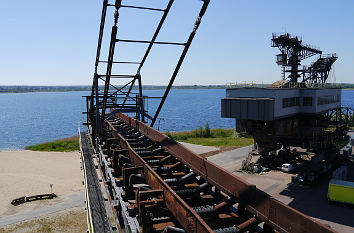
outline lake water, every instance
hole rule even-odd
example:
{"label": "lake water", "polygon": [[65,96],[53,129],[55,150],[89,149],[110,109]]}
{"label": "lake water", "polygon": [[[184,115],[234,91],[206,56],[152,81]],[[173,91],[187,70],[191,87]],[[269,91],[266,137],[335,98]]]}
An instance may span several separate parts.
{"label": "lake water", "polygon": [[[89,94],[88,92],[55,92],[51,93],[40,93],[0,94],[0,150],[15,150],[22,149],[26,146],[76,135],[79,123],[85,120],[81,113],[86,110],[85,102],[81,96]],[[208,122],[211,128],[231,128],[235,127],[235,119],[229,119],[221,118],[220,107],[220,99],[225,97],[225,90],[221,89],[197,89],[193,90],[173,90],[171,91],[159,116],[160,120],[160,131],[172,131],[191,130],[204,125]],[[354,90],[344,90],[342,97],[342,105],[354,108]],[[162,96],[163,90],[146,90],[143,95],[154,96]],[[153,112],[157,105],[157,101],[150,100],[148,104],[149,109]],[[156,122],[156,129],[159,123]]]}

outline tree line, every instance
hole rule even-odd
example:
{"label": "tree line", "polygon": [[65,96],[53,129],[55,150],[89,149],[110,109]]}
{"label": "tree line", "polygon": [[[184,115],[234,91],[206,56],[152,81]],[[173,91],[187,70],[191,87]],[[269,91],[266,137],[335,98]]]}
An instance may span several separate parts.
{"label": "tree line", "polygon": [[[57,92],[80,91],[91,91],[92,86],[23,86],[17,85],[19,86],[0,86],[0,93],[17,93],[38,92]],[[172,89],[225,89],[227,85],[182,85],[180,86],[173,86]],[[162,90],[166,89],[166,86],[147,85],[143,85],[143,89],[146,90]],[[354,89],[354,84],[344,83],[340,83],[342,84],[338,84],[344,89]],[[137,89],[136,85],[133,89]],[[263,85],[266,86],[268,85]]]}

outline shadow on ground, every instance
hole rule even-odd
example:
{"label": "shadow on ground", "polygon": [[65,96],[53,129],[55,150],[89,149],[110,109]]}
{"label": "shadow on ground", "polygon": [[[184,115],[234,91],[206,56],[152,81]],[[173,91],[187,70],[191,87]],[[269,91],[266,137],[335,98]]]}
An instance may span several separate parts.
{"label": "shadow on ground", "polygon": [[329,180],[325,179],[316,185],[311,187],[309,186],[290,185],[279,194],[286,196],[293,198],[293,199],[288,205],[295,209],[300,211],[303,213],[312,217],[321,219],[352,227],[354,227],[354,223],[353,219],[354,213],[354,206],[350,205],[345,205],[340,203],[330,202],[327,199],[328,186]]}

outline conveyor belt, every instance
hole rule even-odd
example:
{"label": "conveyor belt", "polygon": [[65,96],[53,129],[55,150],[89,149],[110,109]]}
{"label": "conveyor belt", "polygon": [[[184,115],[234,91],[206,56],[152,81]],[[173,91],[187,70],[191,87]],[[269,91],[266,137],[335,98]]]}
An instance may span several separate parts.
{"label": "conveyor belt", "polygon": [[110,198],[114,204],[115,215],[118,219],[123,230],[128,229],[132,232],[274,232],[335,232],[331,229],[319,223],[307,216],[285,205],[243,180],[215,165],[150,127],[121,113],[108,118],[105,123],[102,141],[99,147],[101,151],[100,156],[101,168]]}
{"label": "conveyor belt", "polygon": [[96,170],[92,157],[93,156],[93,152],[89,144],[88,137],[85,132],[81,132],[80,135],[82,155],[83,157],[83,163],[85,174],[86,200],[89,217],[89,232],[106,233],[112,232],[107,215],[105,208],[105,205]]}

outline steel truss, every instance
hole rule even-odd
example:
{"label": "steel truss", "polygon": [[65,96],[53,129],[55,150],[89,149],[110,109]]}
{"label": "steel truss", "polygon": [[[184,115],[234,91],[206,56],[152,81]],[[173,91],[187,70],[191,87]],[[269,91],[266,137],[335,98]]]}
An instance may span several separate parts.
{"label": "steel truss", "polygon": [[[135,118],[145,122],[150,121],[150,127],[154,125],[180,69],[198,28],[209,4],[210,0],[201,0],[202,4],[193,28],[186,42],[172,42],[156,41],[157,38],[173,5],[174,0],[168,0],[165,8],[163,9],[141,6],[126,5],[122,4],[122,0],[115,0],[113,5],[107,0],[103,0],[103,4],[100,24],[94,75],[93,80],[91,95],[87,97],[87,123],[93,126],[94,130],[98,137],[102,134],[101,127],[106,117],[111,114],[119,112],[124,113],[135,113]],[[143,91],[141,70],[146,62],[154,44],[184,47],[182,51],[173,72],[167,87],[162,97],[154,97],[160,99],[160,102],[155,113],[150,115],[145,106],[145,100],[150,97],[143,95]],[[133,8],[139,10],[156,12],[162,14],[151,40],[136,40],[119,38],[118,28],[119,14],[122,8]],[[123,61],[117,60],[116,45],[121,43],[149,44],[141,61]],[[107,10],[110,6],[115,8],[114,19],[114,24],[111,29],[109,51],[107,60],[101,60],[102,43],[104,35],[107,16]],[[136,72],[132,74],[112,74],[112,69],[115,64],[138,65]],[[116,86],[112,84],[111,79],[116,79],[125,80],[125,84],[121,86]],[[106,64],[106,74],[98,74],[98,67],[102,64]],[[137,86],[138,92],[133,94],[133,88]],[[105,113],[112,108],[116,109],[111,113]],[[98,85],[102,81],[104,85]]]}
{"label": "steel truss", "polygon": [[[324,85],[328,77],[333,64],[338,58],[336,54],[322,54],[322,51],[307,44],[303,43],[302,39],[296,36],[290,35],[289,33],[281,34],[277,34],[273,33],[271,41],[271,47],[277,47],[280,51],[282,53],[277,55],[277,64],[282,66],[283,74],[283,79],[285,79],[285,73],[291,73],[287,78],[293,83],[297,83],[299,78],[302,76],[303,80],[302,81],[304,84],[305,82],[309,85],[318,84]],[[311,57],[315,55],[320,55],[320,57],[308,67],[303,65],[300,70],[299,68],[302,60],[303,60]]]}

